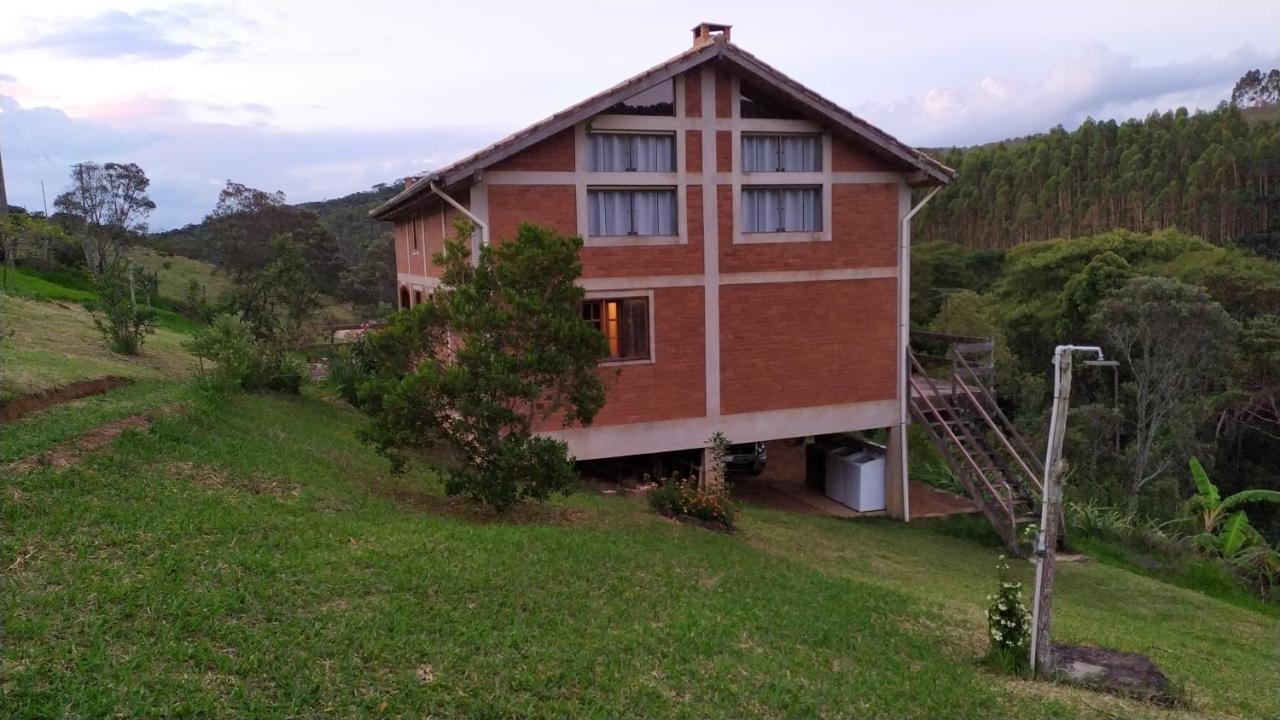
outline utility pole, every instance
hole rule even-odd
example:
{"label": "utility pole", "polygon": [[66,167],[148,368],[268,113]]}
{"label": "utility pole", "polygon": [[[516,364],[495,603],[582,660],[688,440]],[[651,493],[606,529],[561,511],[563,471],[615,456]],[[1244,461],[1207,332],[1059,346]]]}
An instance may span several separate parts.
{"label": "utility pole", "polygon": [[1101,347],[1064,345],[1056,348],[1053,356],[1054,378],[1054,394],[1044,470],[1041,524],[1035,550],[1036,562],[1035,589],[1032,621],[1033,629],[1030,652],[1032,668],[1038,676],[1047,677],[1052,673],[1052,653],[1051,630],[1052,595],[1062,496],[1061,482],[1066,470],[1062,455],[1069,406],[1072,376],[1072,356],[1075,351],[1093,354],[1098,362],[1104,361]]}
{"label": "utility pole", "polygon": [[[8,236],[10,229],[7,222],[8,218],[8,204],[4,178],[2,157],[0,157],[0,242],[3,242],[6,256],[6,267],[11,268],[16,264],[12,254],[13,248]],[[7,271],[3,282],[0,282],[0,295],[5,294],[9,280]]]}
{"label": "utility pole", "polygon": [[2,157],[0,157],[0,222],[4,221],[8,215],[8,211],[7,196],[5,186],[3,170],[3,164]]}

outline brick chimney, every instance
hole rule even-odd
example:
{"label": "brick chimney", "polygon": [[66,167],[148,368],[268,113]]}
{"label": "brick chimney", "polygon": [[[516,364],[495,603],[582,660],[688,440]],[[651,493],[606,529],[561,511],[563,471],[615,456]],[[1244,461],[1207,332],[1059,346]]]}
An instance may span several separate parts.
{"label": "brick chimney", "polygon": [[731,25],[705,22],[703,22],[692,28],[693,38],[693,47],[701,47],[714,42],[729,42],[730,38]]}
{"label": "brick chimney", "polygon": [[408,189],[414,185],[419,179],[417,176],[408,176],[403,179],[403,185],[404,189]]}

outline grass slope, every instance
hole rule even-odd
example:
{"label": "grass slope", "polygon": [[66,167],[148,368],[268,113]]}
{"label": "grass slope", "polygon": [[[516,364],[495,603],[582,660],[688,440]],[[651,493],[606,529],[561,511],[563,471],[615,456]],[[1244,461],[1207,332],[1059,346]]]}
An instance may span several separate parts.
{"label": "grass slope", "polygon": [[179,255],[165,256],[151,248],[143,246],[135,246],[130,249],[129,256],[136,264],[158,275],[160,295],[173,300],[181,300],[185,298],[189,284],[193,279],[204,288],[210,302],[216,301],[231,285],[231,281],[218,272],[212,264],[196,259]]}
{"label": "grass slope", "polygon": [[[159,419],[149,435],[127,434],[112,452],[65,471],[45,469],[0,480],[0,550],[8,567],[0,600],[6,634],[0,704],[15,716],[608,716],[742,717],[746,716],[1045,717],[1162,715],[1150,708],[1054,685],[1007,680],[981,669],[983,597],[993,586],[994,550],[914,525],[839,521],[749,508],[738,536],[723,536],[656,518],[637,500],[582,494],[499,521],[481,519],[440,497],[431,471],[418,466],[399,479],[354,435],[358,415],[315,398],[240,397],[215,412],[199,406],[188,415]],[[1058,625],[1062,637],[1148,652],[1190,688],[1196,711],[1247,718],[1277,715],[1273,670],[1280,665],[1276,620],[1114,568],[1090,564],[1061,568]]]}
{"label": "grass slope", "polygon": [[140,355],[133,357],[112,353],[105,346],[88,312],[82,306],[62,301],[44,301],[21,297],[10,296],[2,299],[3,328],[7,335],[0,346],[0,403],[18,396],[51,389],[77,381],[113,375],[137,379],[188,378],[195,366],[195,360],[181,345],[189,336],[171,326],[163,326],[147,338]]}

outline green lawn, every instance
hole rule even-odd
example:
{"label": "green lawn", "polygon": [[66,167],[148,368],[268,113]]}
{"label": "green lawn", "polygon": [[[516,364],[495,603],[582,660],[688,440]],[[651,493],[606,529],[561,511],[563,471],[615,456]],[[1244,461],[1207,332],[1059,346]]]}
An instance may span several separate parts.
{"label": "green lawn", "polygon": [[[1057,685],[1011,680],[983,670],[982,597],[992,589],[995,550],[918,525],[843,521],[748,508],[736,536],[719,535],[652,516],[640,500],[583,493],[497,521],[441,498],[431,471],[419,465],[399,479],[353,434],[360,417],[320,398],[240,397],[214,412],[197,403],[184,416],[159,418],[149,434],[132,433],[79,467],[3,476],[0,548],[6,568],[0,602],[5,631],[0,697],[5,716],[397,717],[460,716],[901,717],[1119,717],[1194,714],[1274,718],[1280,711],[1276,688],[1280,623],[1270,617],[1098,563],[1061,567],[1057,619],[1062,638],[1148,652],[1191,694],[1192,713],[1172,713]],[[35,438],[41,424],[29,423],[20,432]]]}
{"label": "green lawn", "polygon": [[[195,358],[181,346],[190,334],[172,325],[163,325],[147,338],[139,356],[133,357],[112,353],[106,348],[89,312],[74,301],[46,298],[40,299],[18,296],[0,298],[1,327],[6,334],[0,341],[0,403],[18,396],[56,388],[76,381],[111,376],[118,376],[136,379],[189,378],[196,366]],[[54,285],[68,292],[76,290]]]}

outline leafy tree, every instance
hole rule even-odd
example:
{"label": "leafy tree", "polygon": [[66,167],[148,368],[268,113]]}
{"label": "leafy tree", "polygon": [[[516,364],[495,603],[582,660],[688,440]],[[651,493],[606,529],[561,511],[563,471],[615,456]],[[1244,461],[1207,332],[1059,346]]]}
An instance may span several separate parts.
{"label": "leafy tree", "polygon": [[1132,276],[1131,266],[1124,258],[1111,251],[1107,251],[1091,259],[1083,270],[1068,280],[1061,293],[1063,304],[1061,337],[1081,337],[1098,304],[1114,292],[1120,289]]}
{"label": "leafy tree", "polygon": [[1132,378],[1127,387],[1131,397],[1128,496],[1133,503],[1148,484],[1166,474],[1179,456],[1186,458],[1194,444],[1195,428],[1207,409],[1202,405],[1205,394],[1218,389],[1219,370],[1230,354],[1234,323],[1219,304],[1210,299],[1202,289],[1164,278],[1136,277],[1100,305],[1093,322],[1111,357],[1119,360]]}
{"label": "leafy tree", "polygon": [[1280,104],[1280,70],[1273,69],[1264,75],[1258,68],[1246,72],[1237,82],[1233,88],[1231,96],[1231,105],[1243,108]]}
{"label": "leafy tree", "polygon": [[126,261],[117,261],[106,266],[96,279],[100,299],[93,315],[95,325],[112,351],[120,354],[135,355],[139,353],[146,335],[153,333],[156,322],[156,313],[150,305],[139,305],[136,298],[137,292],[134,268]]}
{"label": "leafy tree", "polygon": [[314,213],[286,204],[283,193],[262,191],[229,180],[207,220],[220,266],[237,284],[225,300],[229,307],[243,316],[258,337],[270,337],[282,332],[294,332],[319,307],[323,289],[335,287],[340,274],[341,264],[334,236],[320,224]]}
{"label": "leafy tree", "polygon": [[539,424],[555,419],[565,426],[590,423],[605,401],[605,389],[596,365],[608,353],[603,337],[580,318],[583,290],[575,283],[582,272],[578,254],[583,241],[526,223],[514,239],[482,248],[477,264],[471,265],[470,227],[460,223],[457,234],[434,259],[444,270],[441,286],[420,306],[397,315],[386,340],[374,340],[377,353],[396,348],[389,358],[392,372],[404,372],[375,403],[370,438],[395,460],[397,448],[443,443],[454,450],[459,463],[446,472],[446,492],[465,495],[502,511],[523,498],[543,500],[558,491],[566,491],[576,481],[565,443],[534,433]]}
{"label": "leafy tree", "polygon": [[71,172],[71,188],[55,199],[54,207],[72,222],[81,238],[86,265],[95,276],[100,276],[121,259],[126,239],[130,234],[144,233],[146,229],[145,219],[156,206],[146,193],[150,183],[141,167],[135,164],[81,162],[73,166]]}

